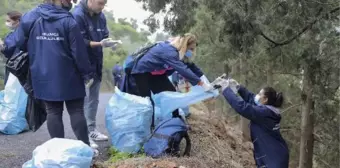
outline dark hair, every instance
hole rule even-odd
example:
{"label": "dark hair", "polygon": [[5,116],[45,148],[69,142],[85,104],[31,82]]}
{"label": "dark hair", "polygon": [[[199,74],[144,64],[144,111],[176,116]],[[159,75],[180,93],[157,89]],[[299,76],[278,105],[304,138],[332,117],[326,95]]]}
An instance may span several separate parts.
{"label": "dark hair", "polygon": [[16,21],[20,21],[22,14],[20,12],[16,11],[10,11],[12,12],[8,12],[7,15],[10,19]]}
{"label": "dark hair", "polygon": [[264,93],[264,97],[265,95],[268,100],[267,103],[267,105],[271,105],[275,107],[281,107],[283,103],[284,100],[282,92],[277,93],[274,88],[270,87],[265,87],[264,89],[263,87]]}

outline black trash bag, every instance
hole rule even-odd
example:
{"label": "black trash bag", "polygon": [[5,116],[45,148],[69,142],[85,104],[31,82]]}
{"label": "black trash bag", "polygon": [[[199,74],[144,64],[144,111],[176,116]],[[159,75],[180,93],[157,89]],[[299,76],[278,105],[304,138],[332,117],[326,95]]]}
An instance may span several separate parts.
{"label": "black trash bag", "polygon": [[29,63],[28,54],[27,52],[20,51],[20,52],[14,55],[7,61],[6,66],[7,70],[15,76],[20,80],[21,79],[26,79],[29,67]]}
{"label": "black trash bag", "polygon": [[46,120],[46,118],[47,114],[42,100],[36,99],[34,97],[28,96],[27,103],[26,112],[25,116],[28,123],[29,129],[35,132],[43,125]]}
{"label": "black trash bag", "polygon": [[33,89],[30,78],[29,64],[28,53],[26,52],[20,51],[20,52],[14,55],[7,61],[6,66],[6,70],[7,70],[15,76],[17,77],[20,83],[23,87],[25,91],[29,96],[33,96]]}

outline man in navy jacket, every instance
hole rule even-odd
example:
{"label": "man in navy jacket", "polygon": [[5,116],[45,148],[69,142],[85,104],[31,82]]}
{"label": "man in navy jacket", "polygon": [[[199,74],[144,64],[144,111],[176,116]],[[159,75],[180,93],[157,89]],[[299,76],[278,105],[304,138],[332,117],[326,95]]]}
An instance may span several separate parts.
{"label": "man in navy jacket", "polygon": [[118,87],[119,89],[119,85],[120,85],[123,73],[123,69],[122,66],[119,65],[119,62],[115,63],[117,64],[112,68],[112,73],[114,81],[114,85]]}
{"label": "man in navy jacket", "polygon": [[86,50],[89,56],[91,64],[91,71],[95,73],[92,84],[87,91],[87,95],[85,99],[84,109],[89,131],[90,142],[92,147],[96,147],[98,146],[91,140],[102,141],[108,140],[108,137],[97,131],[96,126],[96,117],[99,100],[99,96],[100,86],[102,78],[103,56],[103,47],[112,47],[116,44],[113,40],[109,39],[109,32],[107,28],[106,20],[105,16],[102,12],[108,0],[82,0],[79,5],[76,6],[73,12],[73,15],[79,26],[84,40],[87,47]]}

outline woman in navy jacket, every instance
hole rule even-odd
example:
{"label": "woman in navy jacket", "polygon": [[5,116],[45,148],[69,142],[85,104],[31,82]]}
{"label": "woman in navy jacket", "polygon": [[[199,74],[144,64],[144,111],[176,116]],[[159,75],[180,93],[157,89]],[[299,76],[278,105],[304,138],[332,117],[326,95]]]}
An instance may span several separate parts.
{"label": "woman in navy jacket", "polygon": [[[136,86],[138,90],[138,95],[144,97],[151,97],[151,93],[156,94],[165,91],[177,91],[167,77],[175,71],[176,71],[185,78],[193,85],[200,85],[204,87],[206,91],[212,90],[213,89],[211,85],[207,83],[205,83],[200,79],[203,75],[202,71],[194,64],[191,60],[197,44],[196,42],[197,40],[195,36],[191,34],[185,34],[184,36],[175,38],[170,42],[162,42],[158,44],[149,50],[137,63],[133,68],[131,73],[136,82]],[[178,112],[176,110],[176,115]]]}
{"label": "woman in navy jacket", "polygon": [[44,101],[45,106],[47,113],[47,125],[49,133],[52,138],[56,137],[60,138],[64,138],[64,128],[62,119],[63,107],[65,101],[71,121],[72,128],[77,138],[87,144],[89,143],[88,131],[84,114],[85,83],[90,80],[92,76],[89,70],[90,65],[88,56],[84,42],[78,26],[72,15],[69,11],[72,7],[71,0],[45,0],[45,2],[27,13],[23,16],[17,33],[16,41],[17,45],[21,50],[28,50],[32,84],[34,92],[34,97]]}
{"label": "woman in navy jacket", "polygon": [[[12,11],[7,13],[6,25],[11,31],[5,38],[3,44],[0,44],[0,49],[4,56],[9,59],[10,57],[19,52],[19,51],[16,47],[15,41],[14,39],[15,35],[15,31],[19,25],[20,20],[22,15],[20,12],[14,11]],[[7,68],[5,69],[5,73],[4,84],[6,85],[7,80],[9,75]]]}
{"label": "woman in navy jacket", "polygon": [[[265,87],[256,95],[250,92],[244,87],[239,85],[236,81],[232,79],[226,82],[222,82],[223,94],[226,99],[234,110],[241,115],[251,121],[250,124],[251,137],[254,147],[254,158],[258,168],[288,168],[289,162],[289,152],[288,147],[280,132],[280,126],[281,116],[278,108],[282,106],[283,100],[282,93],[278,93],[271,87]],[[240,97],[235,94],[239,93]]]}

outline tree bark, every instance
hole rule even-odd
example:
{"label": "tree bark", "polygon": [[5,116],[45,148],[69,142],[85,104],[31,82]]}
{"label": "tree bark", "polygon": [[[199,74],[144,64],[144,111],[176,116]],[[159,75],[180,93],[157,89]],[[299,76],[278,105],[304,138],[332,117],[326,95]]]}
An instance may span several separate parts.
{"label": "tree bark", "polygon": [[314,119],[313,108],[314,110],[313,100],[312,95],[313,97],[313,85],[311,81],[312,73],[312,72],[311,68],[306,65],[305,64],[304,73],[303,77],[304,76],[302,92],[302,99],[303,103],[302,108],[301,129],[300,150],[299,164],[299,168],[312,168],[313,166],[313,157],[314,137],[313,133],[314,131]]}
{"label": "tree bark", "polygon": [[[247,69],[247,60],[243,54],[241,55],[240,64],[240,70],[241,74],[240,75],[241,79],[240,84],[241,82],[246,88],[248,84],[247,79],[248,70]],[[250,132],[249,125],[250,121],[247,119],[243,117],[241,117],[240,124],[241,129],[243,137],[243,141],[246,142],[246,141],[250,141]]]}

